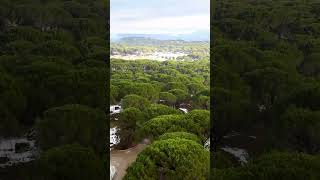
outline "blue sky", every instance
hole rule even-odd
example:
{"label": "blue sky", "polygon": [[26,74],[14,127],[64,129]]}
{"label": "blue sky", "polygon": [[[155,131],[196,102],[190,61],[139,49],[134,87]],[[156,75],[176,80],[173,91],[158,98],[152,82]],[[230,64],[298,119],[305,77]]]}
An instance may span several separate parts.
{"label": "blue sky", "polygon": [[190,34],[194,32],[201,31],[210,32],[210,0],[110,0],[111,11],[110,24],[111,36],[115,36],[118,34],[166,34],[170,35],[185,34]]}

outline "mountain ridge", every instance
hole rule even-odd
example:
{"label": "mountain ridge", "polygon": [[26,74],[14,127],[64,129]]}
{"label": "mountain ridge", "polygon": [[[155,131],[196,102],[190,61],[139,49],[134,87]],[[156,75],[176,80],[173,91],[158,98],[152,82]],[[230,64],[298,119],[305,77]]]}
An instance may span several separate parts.
{"label": "mountain ridge", "polygon": [[195,31],[195,32],[187,34],[169,35],[171,34],[139,34],[131,33],[133,34],[127,33],[123,34],[111,35],[111,41],[118,41],[122,39],[123,38],[150,38],[156,40],[174,40],[193,41],[210,41],[210,32],[204,31]]}

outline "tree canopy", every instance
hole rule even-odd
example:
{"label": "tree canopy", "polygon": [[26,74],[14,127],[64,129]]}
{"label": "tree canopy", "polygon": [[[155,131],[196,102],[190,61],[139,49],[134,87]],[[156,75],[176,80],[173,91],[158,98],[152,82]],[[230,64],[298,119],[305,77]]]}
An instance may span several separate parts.
{"label": "tree canopy", "polygon": [[241,167],[235,168],[217,169],[212,172],[213,176],[211,177],[214,179],[225,180],[229,179],[234,180],[242,180],[247,179],[251,180],[257,179],[261,180],[276,179],[282,180],[289,179],[297,180],[304,179],[316,179],[320,177],[319,170],[319,165],[320,161],[319,157],[301,153],[272,152],[264,155],[249,163],[246,167],[242,168]]}
{"label": "tree canopy", "polygon": [[37,126],[39,130],[39,139],[40,145],[42,149],[46,150],[52,147],[76,142],[83,146],[93,148],[98,154],[103,153],[105,149],[105,145],[100,142],[106,141],[105,133],[107,125],[105,113],[103,111],[91,108],[83,105],[72,104],[70,105],[66,105],[59,107],[52,108],[46,111],[43,118],[39,120]]}
{"label": "tree canopy", "polygon": [[[318,64],[319,40],[318,15],[319,4],[316,0],[304,1],[295,0],[287,1],[276,1],[262,0],[258,1],[244,0],[240,1],[234,0],[224,0],[211,2],[211,31],[213,38],[211,49],[211,82],[214,86],[211,90],[211,95],[214,106],[212,108],[214,121],[213,125],[213,138],[215,148],[219,154],[219,149],[225,147],[237,147],[245,149],[249,153],[251,162],[242,167],[226,158],[216,156],[219,164],[216,170],[212,170],[213,179],[319,179],[318,169],[319,139],[319,101],[319,77]],[[289,151],[290,153],[283,152],[269,153],[271,151]],[[240,137],[248,137],[246,141]]]}
{"label": "tree canopy", "polygon": [[209,152],[207,151],[200,145],[194,141],[185,139],[176,138],[174,139],[160,140],[155,142],[149,146],[139,154],[137,160],[127,169],[127,173],[123,179],[156,179],[160,178],[171,179],[207,179],[209,175]]}
{"label": "tree canopy", "polygon": [[93,178],[99,180],[105,179],[107,174],[104,168],[103,161],[97,156],[95,154],[91,148],[85,148],[77,144],[70,145],[66,145],[52,148],[46,151],[41,157],[38,163],[38,166],[40,173],[39,177],[44,179],[57,180],[62,179],[71,180],[75,178],[82,180]]}
{"label": "tree canopy", "polygon": [[197,135],[186,132],[172,132],[170,133],[161,134],[163,135],[159,136],[159,140],[164,140],[171,139],[180,138],[185,139],[192,140],[201,144],[201,142],[198,136]]}
{"label": "tree canopy", "polygon": [[[96,179],[107,178],[101,173],[105,172],[103,163],[96,160],[105,156],[107,123],[105,110],[108,103],[109,73],[107,58],[109,49],[107,19],[109,9],[107,1],[71,0],[73,1],[57,0],[52,1],[44,0],[2,0],[0,4],[0,114],[0,138],[13,138],[24,137],[27,133],[29,138],[40,140],[38,150],[39,154],[34,162],[25,163],[2,169],[9,179],[35,179],[41,171],[35,171],[37,159],[51,156],[41,164],[49,171],[39,179],[86,179],[90,177]],[[19,169],[27,168],[19,173],[5,173],[13,169]],[[78,143],[82,147],[64,146],[72,143]],[[53,161],[56,157],[59,159],[57,165]]]}

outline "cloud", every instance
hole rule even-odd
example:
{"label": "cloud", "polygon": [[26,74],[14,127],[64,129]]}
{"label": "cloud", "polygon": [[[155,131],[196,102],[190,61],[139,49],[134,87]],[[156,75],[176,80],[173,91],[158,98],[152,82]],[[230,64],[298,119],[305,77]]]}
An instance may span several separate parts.
{"label": "cloud", "polygon": [[120,21],[126,23],[120,23],[114,22],[111,18],[111,33],[117,33],[115,34],[123,33],[127,33],[129,32],[135,34],[135,33],[154,34],[178,34],[191,33],[195,31],[204,30],[208,30],[210,23],[210,17],[206,15],[195,15],[193,16],[188,16],[166,17],[153,18],[141,19],[136,19],[125,21]]}
{"label": "cloud", "polygon": [[139,0],[135,1],[129,0],[111,0],[111,34],[129,33],[132,34],[140,33],[147,34],[178,34],[191,33],[195,31],[204,30],[210,31],[210,19],[209,0]]}

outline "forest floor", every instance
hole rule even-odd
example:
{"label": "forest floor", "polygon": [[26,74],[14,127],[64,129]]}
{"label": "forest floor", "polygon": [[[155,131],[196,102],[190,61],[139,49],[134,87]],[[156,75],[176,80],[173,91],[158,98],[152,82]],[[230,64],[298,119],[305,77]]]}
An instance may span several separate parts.
{"label": "forest floor", "polygon": [[138,154],[143,150],[144,150],[147,145],[145,144],[139,144],[131,148],[124,150],[111,150],[110,154],[111,159],[111,163],[116,169],[116,173],[113,179],[114,180],[122,180],[126,173],[126,169],[130,166],[130,164],[134,162],[137,157]]}

